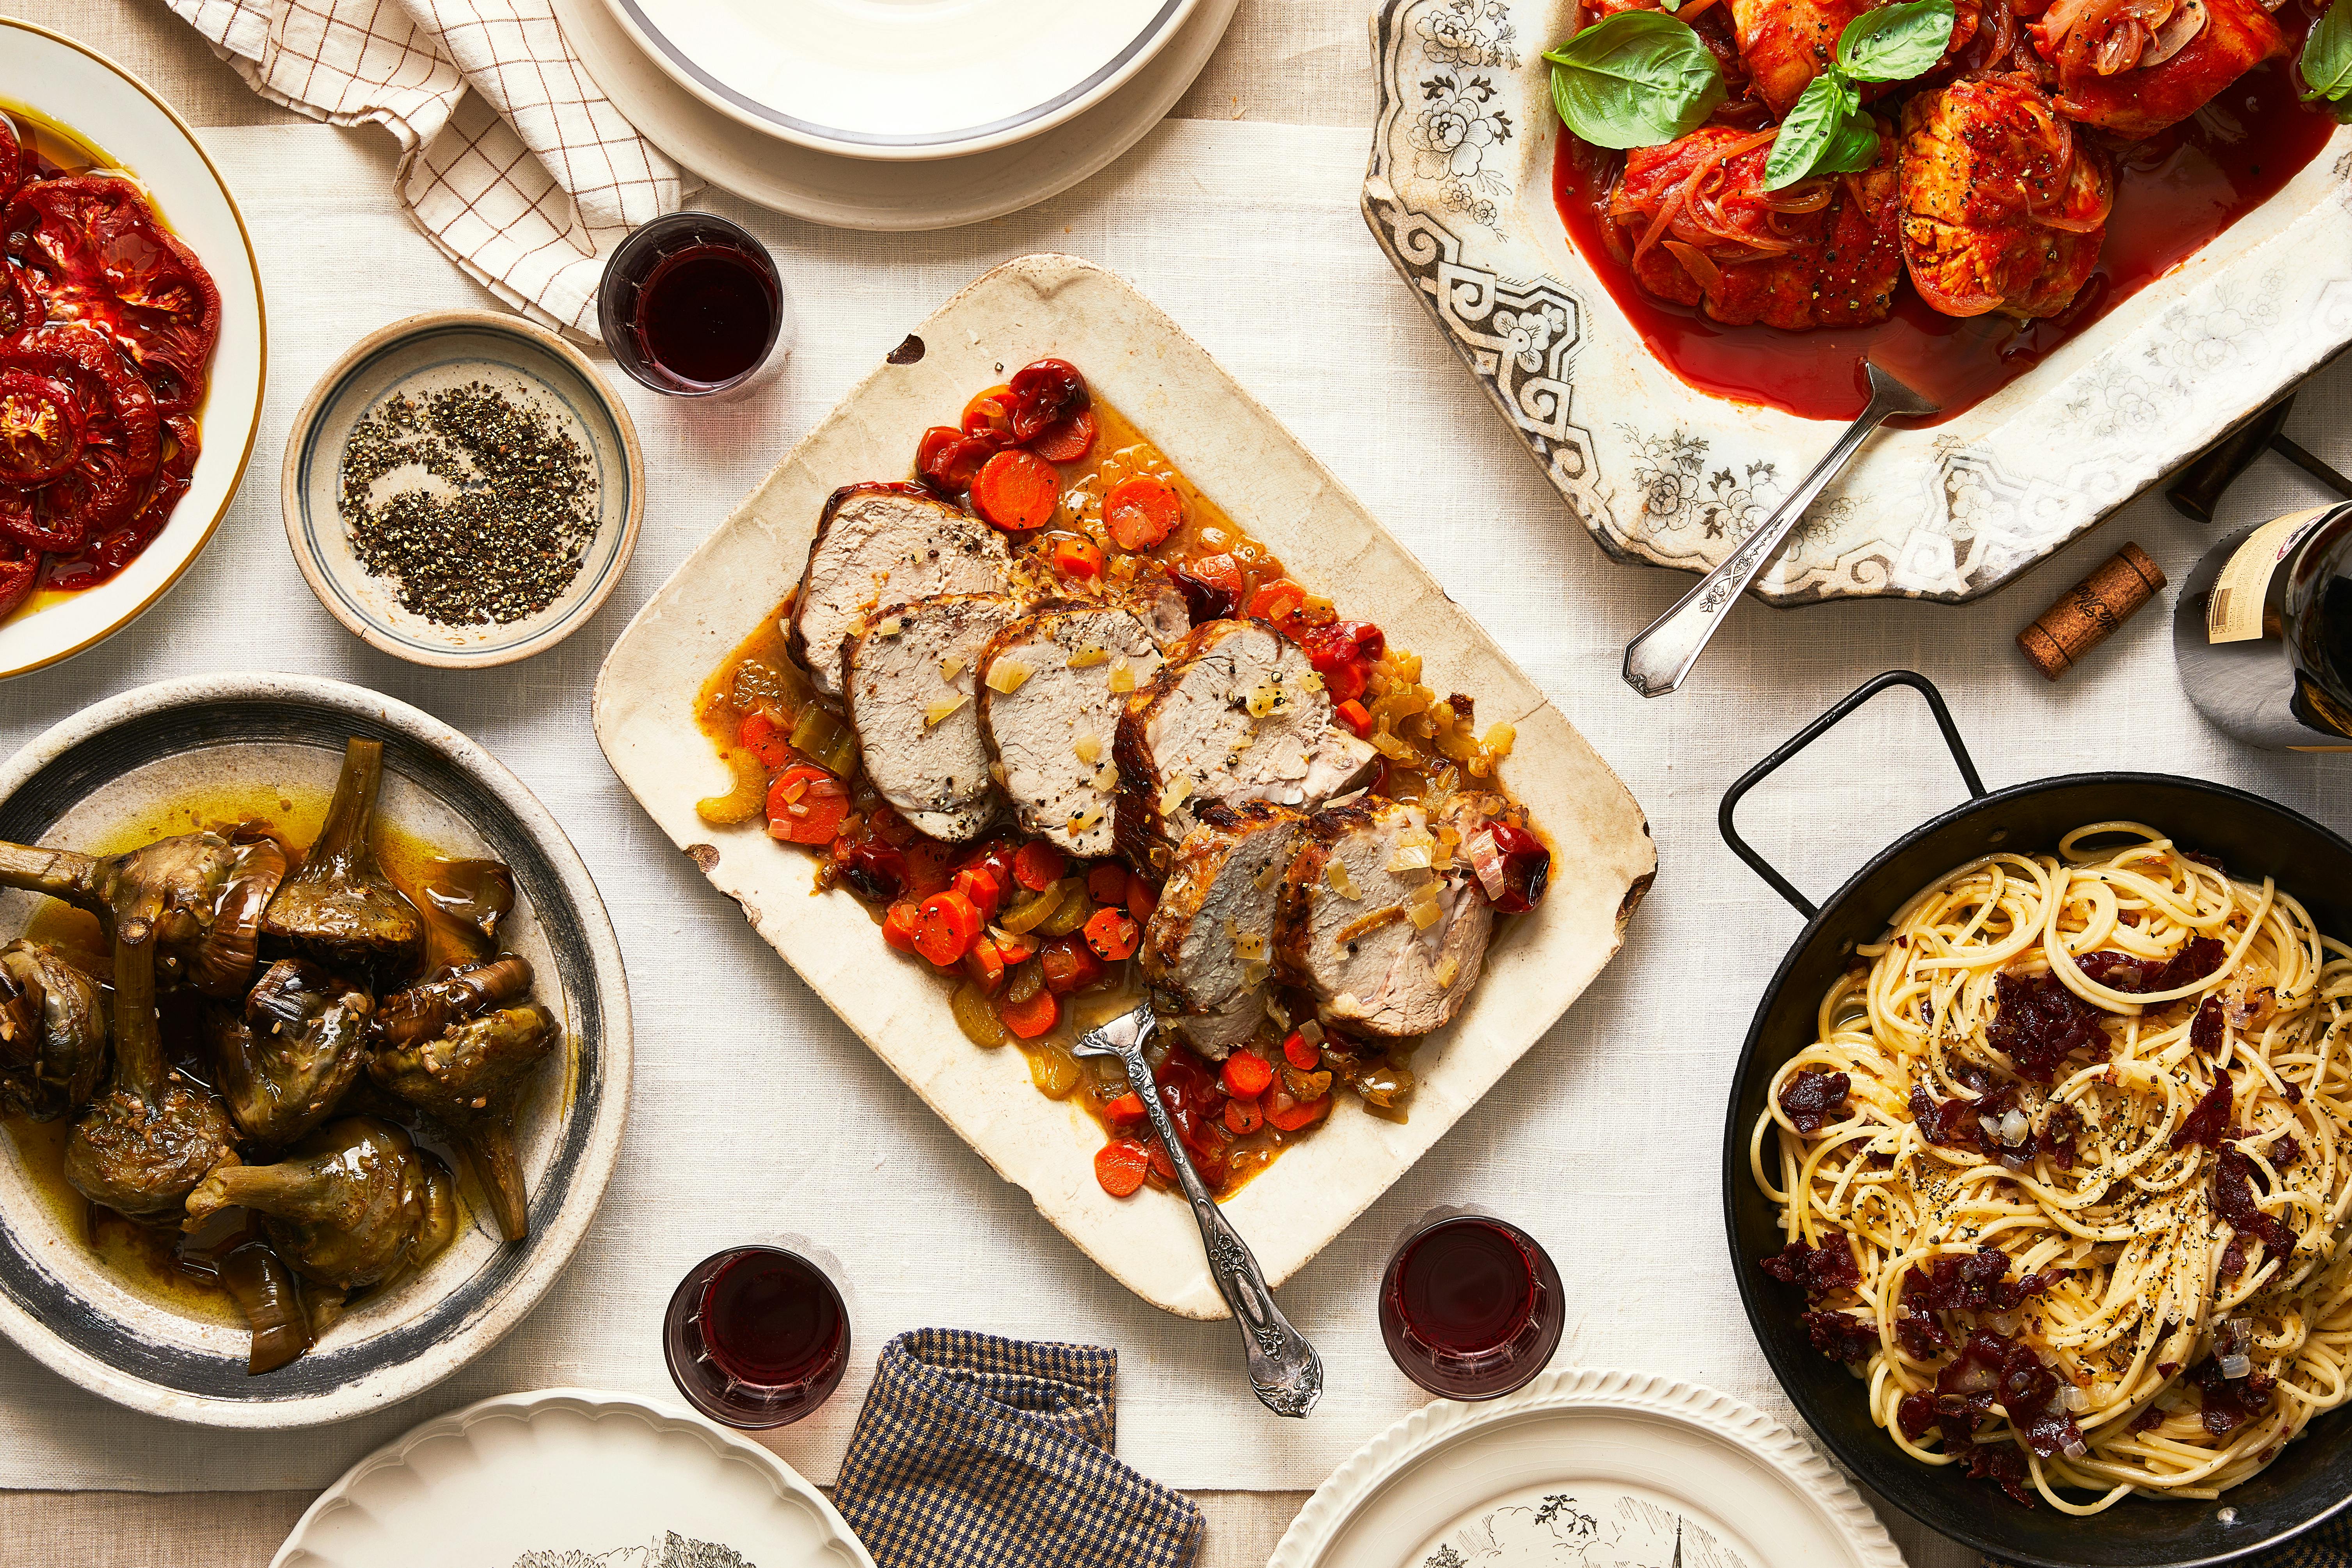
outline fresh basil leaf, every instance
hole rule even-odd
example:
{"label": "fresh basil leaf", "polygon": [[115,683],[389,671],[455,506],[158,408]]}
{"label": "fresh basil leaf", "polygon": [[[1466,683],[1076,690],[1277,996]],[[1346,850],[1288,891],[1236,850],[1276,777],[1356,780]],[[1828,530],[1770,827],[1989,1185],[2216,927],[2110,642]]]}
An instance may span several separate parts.
{"label": "fresh basil leaf", "polygon": [[1844,28],[1836,49],[1837,65],[1853,80],[1878,82],[1906,80],[1932,68],[1946,53],[1956,24],[1955,0],[1902,0],[1862,14]]}
{"label": "fresh basil leaf", "polygon": [[2340,103],[2352,100],[2352,0],[2336,0],[2313,28],[2305,43],[2300,69],[2310,89],[2303,96],[2306,100],[2326,100]]}
{"label": "fresh basil leaf", "polygon": [[1569,130],[1593,145],[1619,149],[1665,144],[1696,129],[1727,96],[1720,68],[1713,54],[1688,24],[1657,12],[1633,10],[1617,13],[1587,28],[1542,57],[1551,63],[1555,109]]}
{"label": "fresh basil leaf", "polygon": [[1812,174],[1858,173],[1872,167],[1879,158],[1882,144],[1878,125],[1872,116],[1858,111],[1843,121],[1824,153],[1814,164]]}
{"label": "fresh basil leaf", "polygon": [[1810,176],[1841,142],[1849,124],[1859,116],[1859,93],[1834,68],[1813,79],[1780,125],[1766,165],[1765,189],[1779,190]]}

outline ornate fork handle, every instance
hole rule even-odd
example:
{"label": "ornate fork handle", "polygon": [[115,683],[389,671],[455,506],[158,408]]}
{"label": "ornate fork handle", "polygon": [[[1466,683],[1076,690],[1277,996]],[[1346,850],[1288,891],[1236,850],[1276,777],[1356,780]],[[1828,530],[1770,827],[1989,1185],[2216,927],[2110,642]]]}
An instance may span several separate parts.
{"label": "ornate fork handle", "polygon": [[1199,1226],[1212,1274],[1244,1332],[1250,1381],[1260,1401],[1279,1415],[1302,1418],[1314,1407],[1323,1389],[1323,1368],[1317,1352],[1281,1312],[1250,1248],[1229,1223],[1197,1173],[1160,1098],[1142,1047],[1158,1026],[1147,1005],[1086,1035],[1078,1054],[1110,1054],[1119,1058],[1155,1131],[1168,1152]]}
{"label": "ornate fork handle", "polygon": [[1662,697],[1679,688],[1728,613],[1827,485],[1849,464],[1869,435],[1891,416],[1936,414],[1939,405],[1916,393],[1874,364],[1865,363],[1872,397],[1835,444],[1773,512],[1716,569],[1626,647],[1622,674],[1626,682],[1645,698]]}

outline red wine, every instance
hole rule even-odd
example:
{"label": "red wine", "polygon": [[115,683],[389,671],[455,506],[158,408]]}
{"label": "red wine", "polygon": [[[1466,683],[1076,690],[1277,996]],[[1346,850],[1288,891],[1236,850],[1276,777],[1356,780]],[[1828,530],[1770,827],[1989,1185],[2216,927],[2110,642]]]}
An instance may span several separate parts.
{"label": "red wine", "polygon": [[717,1254],[690,1271],[674,1294],[665,1323],[665,1355],[674,1382],[689,1402],[710,1417],[740,1427],[770,1427],[797,1420],[820,1405],[837,1385],[845,1368],[850,1340],[849,1321],[840,1294],[821,1268],[796,1253],[754,1246]]}
{"label": "red wine", "polygon": [[1521,1386],[1539,1372],[1556,1349],[1564,1322],[1564,1299],[1558,1273],[1543,1249],[1526,1233],[1499,1220],[1468,1214],[1440,1220],[1409,1237],[1391,1260],[1382,1284],[1378,1311],[1384,1339],[1400,1369],[1431,1393],[1463,1399],[1492,1398]]}
{"label": "red wine", "polygon": [[733,247],[716,244],[699,244],[662,257],[640,286],[633,328],[647,359],[679,380],[702,385],[727,384],[755,367],[765,353],[774,330],[777,304],[772,284],[751,257]]}

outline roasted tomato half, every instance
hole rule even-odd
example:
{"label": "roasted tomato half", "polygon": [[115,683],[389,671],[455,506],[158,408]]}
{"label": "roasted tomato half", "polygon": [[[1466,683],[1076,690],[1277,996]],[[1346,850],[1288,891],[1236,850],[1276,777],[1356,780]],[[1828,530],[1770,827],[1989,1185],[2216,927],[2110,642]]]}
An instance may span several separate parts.
{"label": "roasted tomato half", "polygon": [[160,462],[160,426],[152,393],[110,338],[92,325],[54,321],[0,341],[0,531],[36,550],[68,552],[133,520]]}

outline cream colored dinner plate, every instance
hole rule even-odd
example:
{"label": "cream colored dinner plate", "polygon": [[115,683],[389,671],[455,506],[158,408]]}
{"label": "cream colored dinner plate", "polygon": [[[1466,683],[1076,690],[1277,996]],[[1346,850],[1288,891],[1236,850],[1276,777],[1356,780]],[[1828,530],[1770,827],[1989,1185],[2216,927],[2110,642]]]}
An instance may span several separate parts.
{"label": "cream colored dinner plate", "polygon": [[1705,1387],[1648,1374],[1586,1369],[1548,1372],[1518,1393],[1487,1405],[1437,1400],[1372,1439],[1318,1488],[1281,1541],[1267,1568],[1904,1568],[1901,1553],[1848,1481],[1793,1431],[1756,1408]]}
{"label": "cream colored dinner plate", "polygon": [[217,529],[244,476],[257,431],[265,379],[266,322],[257,264],[236,202],[190,128],[153,90],[120,66],[76,41],[26,22],[0,16],[0,107],[33,109],[93,143],[138,177],[169,226],[197,254],[221,292],[221,323],[200,418],[202,451],[186,492],[161,534],[121,574],[99,586],[45,604],[37,601],[0,626],[0,678],[36,669],[87,649],[138,618],[178,580]]}
{"label": "cream colored dinner plate", "polygon": [[1062,124],[1118,89],[1168,46],[1199,0],[963,0],[958,4],[910,4],[906,0],[808,0],[784,6],[769,0],[602,0],[659,68],[710,107],[759,131],[822,152],[870,160],[926,160],[963,155],[1009,145]]}
{"label": "cream colored dinner plate", "polygon": [[271,1568],[873,1568],[872,1560],[819,1490],[765,1448],[683,1409],[618,1394],[558,1389],[488,1399],[423,1425],[356,1465],[312,1504],[272,1560]]}
{"label": "cream colored dinner plate", "polygon": [[844,483],[903,477],[921,433],[1013,368],[1046,354],[1066,358],[1246,530],[1269,544],[1298,579],[1423,655],[1432,686],[1475,695],[1480,723],[1513,723],[1518,739],[1504,775],[1556,844],[1553,880],[1544,905],[1502,935],[1466,1009],[1414,1054],[1420,1084],[1404,1125],[1376,1120],[1352,1101],[1223,1206],[1276,1283],[1299,1269],[1433,1143],[1546,1032],[1614,953],[1656,863],[1641,808],[1583,737],[1345,487],[1172,321],[1116,275],[1076,258],[1040,254],[992,270],[913,329],[922,351],[910,363],[877,365],[682,566],[626,629],[598,675],[593,710],[598,740],[616,773],[656,822],[846,1023],[1000,1173],[1026,1189],[1042,1213],[1122,1283],[1162,1309],[1192,1318],[1226,1316],[1188,1208],[1168,1194],[1110,1197],[1093,1174],[1102,1131],[1080,1106],[1041,1096],[1017,1050],[974,1047],[950,1021],[947,988],[919,964],[895,958],[848,891],[811,897],[815,859],[770,840],[760,824],[715,828],[696,816],[696,800],[727,791],[731,775],[697,726],[694,705],[703,681],[797,581],[825,497]]}
{"label": "cream colored dinner plate", "polygon": [[644,134],[685,166],[724,188],[783,213],[830,226],[877,231],[925,231],[985,221],[1045,201],[1103,169],[1134,145],[1168,113],[1208,61],[1235,12],[1239,0],[1198,0],[1160,51],[1123,85],[1056,125],[1016,142],[961,157],[885,161],[815,150],[717,110],[657,67],[603,0],[552,0],[563,34],[601,89]]}

